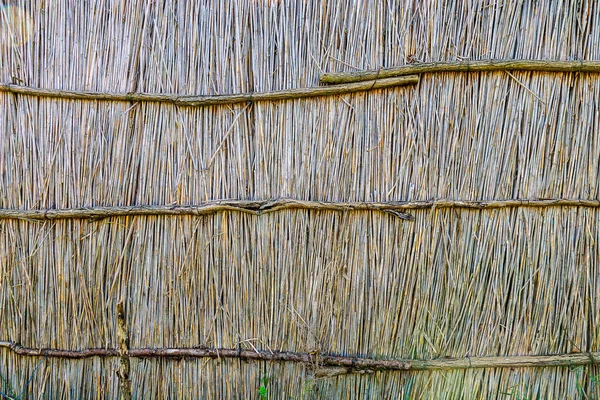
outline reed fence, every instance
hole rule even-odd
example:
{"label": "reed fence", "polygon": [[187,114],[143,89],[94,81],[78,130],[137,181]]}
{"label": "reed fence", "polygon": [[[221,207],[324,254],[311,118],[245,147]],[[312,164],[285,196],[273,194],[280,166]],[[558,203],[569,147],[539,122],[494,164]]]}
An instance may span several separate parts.
{"label": "reed fence", "polygon": [[224,2],[19,0],[0,4],[0,247],[0,394],[6,398],[368,398],[599,398],[600,327],[600,100],[600,29],[598,5],[587,1],[509,2],[389,2],[252,0]]}

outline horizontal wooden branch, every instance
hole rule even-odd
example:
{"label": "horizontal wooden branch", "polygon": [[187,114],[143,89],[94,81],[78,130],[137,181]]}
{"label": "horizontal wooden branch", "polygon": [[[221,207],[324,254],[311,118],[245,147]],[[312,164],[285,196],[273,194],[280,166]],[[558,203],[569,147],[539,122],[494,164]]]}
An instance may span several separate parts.
{"label": "horizontal wooden branch", "polygon": [[202,215],[225,211],[233,211],[257,215],[285,210],[300,209],[323,211],[359,211],[374,210],[389,213],[404,219],[413,219],[410,215],[403,212],[408,210],[457,208],[481,210],[486,209],[521,207],[588,207],[595,208],[600,207],[600,200],[568,199],[519,199],[480,201],[452,200],[411,201],[405,202],[331,202],[309,201],[283,198],[274,200],[220,200],[210,201],[196,205],[164,205],[95,207],[60,209],[25,210],[13,209],[0,209],[0,219],[45,220],[72,219],[101,219],[111,217],[127,216],[174,215]]}
{"label": "horizontal wooden branch", "polygon": [[442,62],[418,63],[375,70],[352,72],[324,73],[320,79],[321,83],[334,84],[353,82],[414,74],[446,72],[503,71],[501,70],[514,71],[568,72],[575,72],[596,73],[600,72],[600,61],[582,61],[522,60],[480,60],[476,61]]}
{"label": "horizontal wooden branch", "polygon": [[[157,349],[146,348],[142,349],[129,349],[128,353],[129,357],[142,358],[229,358],[259,361],[292,362],[310,364],[317,366],[326,366],[347,368],[348,372],[371,370],[395,370],[400,371],[443,370],[481,368],[513,368],[536,367],[578,366],[600,363],[600,352],[526,356],[478,357],[454,358],[443,358],[431,360],[401,359],[378,359],[322,354],[282,351],[247,350],[219,348],[163,348]],[[116,349],[91,349],[75,350],[41,349],[24,347],[14,342],[6,341],[0,341],[0,347],[7,348],[20,356],[31,356],[76,359],[95,357],[118,357],[120,352]]]}
{"label": "horizontal wooden branch", "polygon": [[118,93],[35,88],[26,86],[10,84],[0,84],[0,92],[8,92],[41,97],[88,100],[136,102],[137,101],[170,103],[180,106],[203,106],[292,99],[336,95],[391,87],[417,84],[419,80],[419,75],[397,77],[330,86],[324,86],[265,92],[216,95],[185,96],[170,94],[146,93]]}

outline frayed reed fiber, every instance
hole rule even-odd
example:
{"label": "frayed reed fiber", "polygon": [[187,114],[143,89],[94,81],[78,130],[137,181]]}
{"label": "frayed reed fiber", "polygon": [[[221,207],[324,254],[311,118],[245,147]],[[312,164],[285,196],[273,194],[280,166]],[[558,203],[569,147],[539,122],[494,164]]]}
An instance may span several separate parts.
{"label": "frayed reed fiber", "polygon": [[578,72],[583,73],[600,73],[600,61],[578,60],[563,61],[559,60],[461,60],[463,61],[421,63],[385,68],[381,68],[376,70],[339,73],[332,72],[322,74],[320,79],[321,83],[334,84],[365,81],[377,79],[424,73],[459,72],[517,71],[557,72],[566,73]]}
{"label": "frayed reed fiber", "polygon": [[[0,221],[0,335],[32,348],[81,349],[118,347],[114,314],[117,300],[125,298],[131,348],[191,348],[195,346],[264,351],[276,349],[379,359],[420,359],[583,353],[600,349],[600,232],[600,215],[596,207],[519,207],[481,210],[457,209],[414,210],[411,224],[375,211],[348,213],[326,210],[286,210],[259,216],[227,211],[203,216],[115,216],[101,220]],[[424,73],[418,85],[337,96],[191,108],[166,103],[85,101],[0,93],[0,209],[23,210],[185,204],[197,205],[220,199],[245,200],[291,198],[314,202],[418,202],[431,200],[600,199],[599,79],[595,74],[516,72]],[[34,29],[30,41],[16,46],[0,44],[0,81],[33,87],[75,91],[174,94],[183,96],[265,92],[315,86],[324,71],[372,70],[417,62],[500,59],[600,60],[600,15],[597,3],[582,1],[522,2],[441,1],[231,1],[34,1],[16,0],[10,3],[30,13]],[[539,398],[598,398],[598,366],[478,369],[342,375],[318,380],[304,363],[198,359],[131,359],[132,395],[150,398],[255,398],[263,381],[270,397],[363,398],[496,398],[500,396]],[[26,396],[57,398],[116,398],[118,358],[73,360],[48,359],[33,373],[40,360],[0,349],[1,373],[16,390],[31,380]]]}

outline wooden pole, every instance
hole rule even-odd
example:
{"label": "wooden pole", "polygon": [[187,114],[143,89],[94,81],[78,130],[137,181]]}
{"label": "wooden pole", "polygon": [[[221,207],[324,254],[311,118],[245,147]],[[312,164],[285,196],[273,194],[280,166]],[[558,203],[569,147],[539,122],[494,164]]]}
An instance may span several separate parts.
{"label": "wooden pole", "polygon": [[171,103],[180,106],[186,106],[195,107],[265,101],[272,101],[337,95],[398,86],[413,85],[419,82],[418,75],[405,76],[328,86],[322,86],[303,88],[298,88],[276,91],[249,93],[214,95],[186,96],[171,94],[145,93],[119,93],[35,88],[26,86],[10,84],[0,84],[0,92],[7,92],[40,97],[85,100],[134,102],[138,101]]}
{"label": "wooden pole", "polygon": [[[314,365],[318,356],[320,366],[338,367],[335,372],[343,371],[344,367],[348,372],[378,370],[415,371],[444,370],[480,368],[513,368],[538,367],[580,366],[600,363],[600,352],[576,353],[549,355],[503,356],[452,358],[444,358],[429,360],[405,359],[378,359],[283,351],[242,350],[236,349],[214,348],[144,348],[142,349],[129,349],[127,353],[129,357],[144,358],[174,358],[178,359],[186,357],[193,358],[227,358],[259,361],[294,362]],[[118,356],[127,359],[121,349],[96,349],[74,350],[40,349],[23,347],[13,342],[0,341],[0,347],[5,347],[20,355],[27,356],[40,356],[75,359],[94,357],[111,357]]]}
{"label": "wooden pole", "polygon": [[595,73],[600,72],[600,61],[563,61],[541,60],[481,60],[477,61],[443,62],[418,63],[366,71],[350,72],[338,72],[324,73],[320,79],[321,83],[336,84],[369,80],[414,74],[448,72],[504,71],[529,71],[552,72],[572,72]]}
{"label": "wooden pole", "polygon": [[401,211],[424,209],[438,209],[457,208],[479,210],[521,207],[581,207],[596,208],[600,207],[600,200],[582,199],[518,199],[478,201],[443,199],[426,201],[388,202],[331,202],[309,201],[285,198],[271,200],[218,200],[210,201],[196,205],[168,205],[95,207],[60,209],[25,210],[13,209],[0,209],[0,219],[43,220],[74,219],[99,219],[124,216],[173,215],[203,215],[226,211],[232,211],[258,215],[285,210],[293,209],[343,211],[362,211],[375,210],[389,213],[409,221],[413,217]]}

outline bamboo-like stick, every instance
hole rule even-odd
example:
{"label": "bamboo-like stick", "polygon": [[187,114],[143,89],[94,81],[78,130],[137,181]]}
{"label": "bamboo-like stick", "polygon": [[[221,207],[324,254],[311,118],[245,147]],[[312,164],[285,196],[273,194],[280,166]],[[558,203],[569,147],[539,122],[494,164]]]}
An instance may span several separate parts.
{"label": "bamboo-like stick", "polygon": [[119,383],[121,394],[121,400],[132,400],[130,373],[129,346],[129,340],[126,325],[123,301],[119,301],[116,306],[117,326],[117,335],[119,342],[118,354],[120,358],[119,369],[117,373],[119,377]]}
{"label": "bamboo-like stick", "polygon": [[476,61],[442,62],[418,63],[375,70],[352,72],[334,72],[321,74],[320,83],[336,84],[369,80],[414,74],[446,72],[502,71],[500,70],[515,71],[569,72],[577,72],[596,73],[600,72],[600,61],[584,61],[522,60],[480,60]]}
{"label": "bamboo-like stick", "polygon": [[[347,368],[347,372],[371,370],[386,370],[409,371],[466,369],[477,368],[513,368],[536,367],[576,366],[595,364],[600,363],[600,352],[558,354],[552,355],[506,356],[451,358],[443,358],[431,360],[401,359],[377,359],[284,351],[243,350],[236,349],[216,348],[163,348],[157,349],[145,348],[128,350],[129,357],[144,358],[228,358],[261,361],[290,362],[304,363],[315,365],[318,357],[319,365]],[[74,350],[40,349],[23,347],[13,342],[0,341],[0,347],[8,348],[18,355],[27,356],[40,356],[71,359],[80,359],[94,357],[110,357],[121,356],[118,349],[94,349]]]}
{"label": "bamboo-like stick", "polygon": [[588,207],[595,208],[600,207],[600,200],[570,199],[520,199],[477,201],[443,199],[426,201],[390,202],[331,202],[309,201],[284,198],[273,200],[216,200],[194,205],[164,205],[97,207],[58,209],[26,210],[10,209],[0,209],[0,219],[45,220],[70,219],[98,219],[121,216],[162,215],[202,215],[225,211],[234,211],[256,215],[284,210],[296,209],[342,211],[355,211],[376,210],[390,213],[405,219],[411,219],[411,215],[399,212],[408,210],[458,208],[482,210],[489,209],[519,207]]}
{"label": "bamboo-like stick", "polygon": [[170,103],[181,106],[203,106],[265,101],[283,100],[336,95],[391,87],[418,84],[419,75],[406,76],[329,86],[323,86],[264,92],[215,95],[185,96],[170,94],[146,93],[119,93],[35,88],[26,86],[10,84],[0,84],[0,92],[7,92],[42,97],[71,99],[134,102],[138,101]]}

